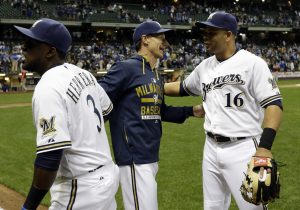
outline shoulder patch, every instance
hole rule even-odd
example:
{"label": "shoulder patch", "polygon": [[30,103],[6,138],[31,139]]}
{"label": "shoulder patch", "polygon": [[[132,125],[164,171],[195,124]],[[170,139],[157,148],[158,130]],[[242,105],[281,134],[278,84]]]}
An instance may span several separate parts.
{"label": "shoulder patch", "polygon": [[40,124],[40,126],[43,130],[43,136],[50,135],[54,134],[56,132],[55,125],[55,116],[52,116],[49,120],[44,118],[41,118],[40,121],[39,126]]}
{"label": "shoulder patch", "polygon": [[272,86],[272,89],[274,89],[278,87],[276,82],[274,78],[272,77],[273,78],[269,78],[268,81]]}

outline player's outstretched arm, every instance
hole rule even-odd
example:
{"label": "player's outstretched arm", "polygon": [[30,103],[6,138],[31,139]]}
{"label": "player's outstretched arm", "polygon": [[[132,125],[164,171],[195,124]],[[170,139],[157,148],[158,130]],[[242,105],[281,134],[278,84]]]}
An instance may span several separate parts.
{"label": "player's outstretched arm", "polygon": [[180,96],[180,83],[179,81],[177,82],[165,83],[164,86],[164,94],[168,96]]}

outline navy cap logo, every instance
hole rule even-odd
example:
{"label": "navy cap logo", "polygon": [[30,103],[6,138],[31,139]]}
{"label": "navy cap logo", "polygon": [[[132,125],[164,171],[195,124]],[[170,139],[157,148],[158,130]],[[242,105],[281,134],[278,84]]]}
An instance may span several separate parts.
{"label": "navy cap logo", "polygon": [[33,23],[32,27],[34,27],[40,22],[44,20],[37,20],[37,21]]}
{"label": "navy cap logo", "polygon": [[211,13],[207,19],[207,20],[211,20],[216,13],[217,12],[212,12],[214,13]]}

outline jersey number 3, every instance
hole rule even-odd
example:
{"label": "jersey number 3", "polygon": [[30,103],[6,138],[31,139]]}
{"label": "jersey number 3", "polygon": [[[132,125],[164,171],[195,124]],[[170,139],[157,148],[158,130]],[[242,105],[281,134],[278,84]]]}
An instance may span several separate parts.
{"label": "jersey number 3", "polygon": [[94,112],[98,118],[100,123],[98,126],[97,124],[97,129],[100,134],[101,129],[101,118],[100,114],[98,110],[95,106],[95,103],[93,97],[91,95],[87,95],[86,101],[87,99],[87,104],[89,107],[89,101],[91,101],[93,106]]}

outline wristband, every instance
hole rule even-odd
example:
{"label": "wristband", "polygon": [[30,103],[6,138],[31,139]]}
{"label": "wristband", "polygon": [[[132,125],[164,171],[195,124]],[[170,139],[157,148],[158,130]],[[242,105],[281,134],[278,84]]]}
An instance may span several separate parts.
{"label": "wristband", "polygon": [[271,150],[272,145],[274,141],[276,135],[276,131],[274,129],[270,128],[264,128],[263,131],[262,136],[261,134],[260,142],[258,147],[267,148],[265,149]]}
{"label": "wristband", "polygon": [[23,207],[26,210],[36,210],[36,209],[48,191],[49,190],[42,190],[37,188],[32,185],[30,190],[28,194],[24,204],[22,208],[22,210],[23,210]]}
{"label": "wristband", "polygon": [[187,117],[192,116],[194,116],[193,107],[191,106],[187,107],[184,107],[185,111]]}

